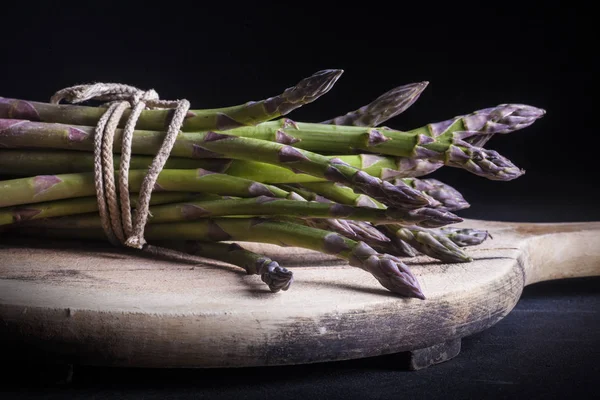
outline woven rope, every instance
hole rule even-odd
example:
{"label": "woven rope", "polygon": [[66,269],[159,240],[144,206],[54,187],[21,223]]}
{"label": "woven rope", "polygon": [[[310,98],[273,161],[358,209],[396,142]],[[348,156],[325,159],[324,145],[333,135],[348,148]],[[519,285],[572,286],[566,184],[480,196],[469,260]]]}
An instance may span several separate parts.
{"label": "woven rope", "polygon": [[[145,245],[144,231],[149,213],[150,198],[158,177],[166,162],[191,104],[185,99],[173,101],[160,100],[158,95],[153,89],[146,91],[127,85],[111,83],[96,83],[69,87],[56,92],[50,102],[57,105],[62,99],[75,104],[90,100],[106,101],[108,108],[97,123],[94,140],[94,172],[98,207],[103,229],[111,243],[140,249]],[[175,109],[163,143],[152,162],[142,182],[135,214],[132,219],[128,182],[133,134],[136,123],[144,109]],[[115,184],[114,171],[113,147],[115,132],[124,113],[128,108],[133,108],[122,133],[121,159],[119,170],[118,191]]]}

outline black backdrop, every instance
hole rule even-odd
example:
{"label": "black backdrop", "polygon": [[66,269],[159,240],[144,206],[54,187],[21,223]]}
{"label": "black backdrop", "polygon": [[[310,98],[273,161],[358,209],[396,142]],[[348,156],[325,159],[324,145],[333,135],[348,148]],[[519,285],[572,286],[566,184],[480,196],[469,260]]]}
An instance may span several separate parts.
{"label": "black backdrop", "polygon": [[[591,10],[571,2],[481,2],[477,5],[457,4],[443,6],[434,2],[339,2],[335,5],[324,2],[189,2],[166,1],[158,3],[108,2],[11,2],[0,7],[0,96],[45,101],[61,87],[94,81],[119,82],[157,90],[164,99],[188,98],[195,108],[214,108],[263,98],[275,94],[320,69],[340,68],[346,71],[332,91],[314,103],[290,114],[294,120],[320,121],[361,106],[392,87],[410,82],[426,80],[432,82],[417,103],[406,113],[386,123],[393,128],[408,129],[494,105],[511,102],[528,104],[547,109],[547,116],[525,130],[493,139],[486,147],[494,148],[528,172],[512,182],[492,182],[449,167],[434,174],[462,191],[473,206],[459,215],[471,218],[529,221],[575,221],[600,219],[598,203],[597,92],[594,80],[598,69],[593,41],[595,28]],[[559,297],[571,295],[577,298],[582,286],[559,285]],[[596,313],[598,294],[586,303]],[[598,280],[590,280],[582,288],[597,288]],[[598,333],[597,312],[590,328]],[[598,344],[595,340],[592,354],[598,354]]]}
{"label": "black backdrop", "polygon": [[[545,220],[550,212],[555,220],[584,219],[599,215],[596,207],[591,211],[576,206],[592,206],[598,199],[597,171],[596,92],[594,81],[598,65],[593,44],[594,24],[591,9],[559,2],[454,4],[449,7],[428,2],[363,2],[359,4],[316,2],[248,2],[239,5],[234,2],[163,2],[159,4],[108,1],[67,4],[59,2],[11,2],[3,5],[0,75],[2,79],[2,96],[45,101],[58,89],[75,84],[96,81],[127,83],[142,88],[155,88],[164,99],[186,97],[196,108],[214,108],[264,98],[274,94],[320,69],[341,68],[346,71],[331,93],[290,115],[294,119],[314,122],[341,114],[364,104],[396,85],[425,80],[432,82],[415,106],[387,124],[397,129],[408,129],[502,103],[525,103],[546,109],[548,114],[529,129],[494,139],[489,145],[527,171],[523,177],[509,183],[491,182],[459,170],[441,170],[435,175],[462,190],[475,207],[460,215],[485,219],[491,206],[505,205],[496,219],[512,220],[512,207],[526,207],[530,221]],[[574,205],[570,218],[558,205],[567,200]]]}

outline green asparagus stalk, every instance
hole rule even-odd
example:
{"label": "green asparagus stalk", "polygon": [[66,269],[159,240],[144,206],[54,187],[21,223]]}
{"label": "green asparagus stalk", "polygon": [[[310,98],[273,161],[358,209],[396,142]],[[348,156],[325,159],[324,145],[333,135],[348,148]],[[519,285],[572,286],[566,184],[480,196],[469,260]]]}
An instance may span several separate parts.
{"label": "green asparagus stalk", "polygon": [[439,234],[445,235],[449,239],[455,243],[456,245],[464,247],[469,246],[479,245],[488,238],[492,238],[491,234],[486,231],[468,228],[462,228],[447,227],[439,229]]}
{"label": "green asparagus stalk", "polygon": [[293,282],[293,272],[279,265],[279,263],[263,255],[255,253],[245,249],[236,243],[207,242],[195,241],[190,240],[183,242],[167,241],[158,243],[164,248],[167,248],[192,255],[224,262],[237,266],[244,269],[248,275],[260,275],[262,281],[266,283],[272,292],[287,291]]}
{"label": "green asparagus stalk", "polygon": [[[159,223],[187,221],[219,216],[291,216],[301,218],[326,218],[345,219],[359,221],[371,221],[378,224],[399,224],[434,226],[448,225],[448,221],[457,222],[460,218],[454,217],[443,220],[432,221],[431,213],[426,209],[405,210],[399,209],[379,209],[349,206],[335,203],[326,203],[288,200],[264,196],[259,196],[254,198],[244,199],[225,199],[221,198],[172,204],[157,205],[150,209],[151,217],[148,223]],[[58,220],[52,219],[45,220],[49,225],[88,229],[102,227],[98,214],[67,216]],[[4,212],[0,208],[0,214],[11,215],[10,209]],[[446,213],[439,213],[444,218]],[[52,204],[54,209],[59,208]],[[29,205],[28,209],[35,208]],[[12,214],[14,220],[14,210]]]}
{"label": "green asparagus stalk", "polygon": [[[258,158],[262,162],[284,167],[295,172],[305,173],[332,181],[341,183],[391,206],[409,208],[418,208],[428,204],[428,199],[419,192],[406,185],[396,186],[372,176],[336,158],[330,158],[285,144],[256,139],[223,134],[214,132],[192,133],[181,132],[171,152],[173,156],[196,158],[232,158],[253,161]],[[31,147],[31,143],[35,143],[37,147],[55,147],[90,151],[93,147],[93,129],[88,127],[9,120],[0,120],[0,145],[7,147]],[[161,145],[163,133],[152,131],[135,131],[132,146],[132,154],[154,154]],[[118,130],[114,138],[116,152],[120,147],[122,131]]]}
{"label": "green asparagus stalk", "polygon": [[[24,204],[30,204],[65,199],[92,196],[96,194],[93,173],[82,173],[78,174],[46,175],[4,181],[0,181],[0,207],[7,207]],[[277,187],[227,175],[214,173],[201,169],[193,170],[164,170],[160,173],[154,191],[200,192],[217,194],[225,196],[248,197],[254,197],[262,195],[283,198],[299,199],[296,194],[291,194]],[[129,178],[129,184],[131,192],[137,192],[146,173],[146,170],[131,170]]]}
{"label": "green asparagus stalk", "polygon": [[375,127],[403,112],[415,103],[429,83],[425,81],[423,82],[407,84],[393,89],[380,96],[372,102],[358,109],[341,116],[321,122],[323,124],[354,126],[368,126]]}
{"label": "green asparagus stalk", "polygon": [[[79,198],[52,201],[11,207],[0,208],[0,226],[19,222],[72,215],[85,214],[98,211],[98,206],[96,197],[83,197]],[[177,192],[154,193],[150,201],[151,205],[156,205],[197,200],[210,200],[219,199],[222,197],[216,195],[208,194]],[[137,207],[137,195],[130,195],[130,201],[133,207]]]}
{"label": "green asparagus stalk", "polygon": [[[187,240],[210,241],[246,241],[268,243],[284,246],[300,247],[336,256],[349,261],[349,265],[360,268],[370,273],[386,288],[392,292],[406,297],[425,298],[418,281],[409,269],[399,258],[386,254],[380,254],[363,242],[358,242],[344,237],[336,233],[292,223],[259,218],[212,218],[194,222],[150,224],[146,227],[145,237],[150,240]],[[29,235],[50,235],[54,237],[68,237],[104,239],[104,232],[100,229],[65,229],[26,227],[22,226],[17,232]]]}
{"label": "green asparagus stalk", "polygon": [[[315,100],[329,91],[344,71],[332,69],[320,71],[309,77],[302,80],[296,85],[285,90],[282,94],[263,100],[225,108],[201,110],[191,110],[184,122],[182,130],[186,131],[197,130],[224,130],[241,126],[253,125],[285,115],[299,107]],[[68,105],[60,105],[4,98],[0,98],[0,118],[19,119],[34,121],[65,123],[69,124],[95,126],[105,109],[101,107],[91,107]],[[170,110],[148,110],[143,111],[137,123],[138,129],[162,130],[168,127],[172,115]],[[129,116],[129,111],[126,111],[121,121],[121,128]],[[62,99],[58,96],[54,99],[58,102]]]}
{"label": "green asparagus stalk", "polygon": [[[13,174],[23,176],[29,176],[41,174],[58,174],[88,172],[93,171],[93,153],[83,151],[26,149],[0,149],[0,174]],[[166,169],[183,169],[200,168],[261,182],[274,184],[285,183],[322,182],[326,179],[310,175],[297,173],[285,168],[261,162],[248,160],[207,158],[203,159],[195,159],[179,157],[170,157],[165,165]],[[428,171],[417,166],[416,171],[406,163],[400,165],[394,157],[386,157],[369,154],[328,156],[328,159],[340,159],[355,168],[361,169],[373,176],[383,179],[400,176],[412,176],[417,172],[420,176]],[[153,157],[144,155],[134,155],[131,159],[131,169],[147,169]],[[115,155],[114,160],[115,168],[119,167],[120,157]],[[4,140],[0,133],[0,144]],[[407,165],[405,170],[399,169]],[[20,142],[19,147],[25,143]]]}
{"label": "green asparagus stalk", "polygon": [[[6,149],[0,149],[0,174],[10,174],[22,176],[31,176],[45,174],[63,174],[87,172],[93,172],[94,156],[92,152],[54,150]],[[195,159],[176,157],[170,157],[165,164],[165,169],[196,169],[200,168],[221,173],[231,161],[220,159]],[[131,156],[130,169],[147,169],[151,164],[153,157],[144,155]],[[119,169],[120,155],[114,155],[114,169]]]}
{"label": "green asparagus stalk", "polygon": [[320,198],[325,198],[337,203],[361,207],[380,208],[386,208],[386,205],[370,197],[363,194],[356,193],[350,188],[342,184],[329,182],[304,182],[300,187],[304,188],[313,193]]}

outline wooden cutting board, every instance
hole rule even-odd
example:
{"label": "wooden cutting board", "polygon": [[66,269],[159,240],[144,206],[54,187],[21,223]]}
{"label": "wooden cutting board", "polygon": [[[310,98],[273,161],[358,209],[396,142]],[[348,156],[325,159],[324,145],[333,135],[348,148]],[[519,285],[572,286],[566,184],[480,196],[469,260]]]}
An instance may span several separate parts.
{"label": "wooden cutting board", "polygon": [[369,274],[333,257],[302,249],[250,244],[252,249],[261,249],[295,272],[295,282],[288,292],[271,293],[258,276],[247,275],[241,269],[216,262],[177,262],[140,257],[138,253],[120,251],[101,243],[23,241],[3,235],[0,248],[0,342],[8,346],[17,343],[36,353],[77,364],[146,367],[233,367],[295,364],[358,358],[408,351],[412,353],[411,368],[418,369],[451,358],[460,352],[460,339],[494,325],[512,310],[526,285],[545,280],[600,275],[600,222],[555,224],[505,223],[468,220],[460,225],[488,230],[494,238],[468,250],[475,260],[471,263],[444,264],[425,256],[406,260],[421,283],[428,300],[402,299],[388,292]]}

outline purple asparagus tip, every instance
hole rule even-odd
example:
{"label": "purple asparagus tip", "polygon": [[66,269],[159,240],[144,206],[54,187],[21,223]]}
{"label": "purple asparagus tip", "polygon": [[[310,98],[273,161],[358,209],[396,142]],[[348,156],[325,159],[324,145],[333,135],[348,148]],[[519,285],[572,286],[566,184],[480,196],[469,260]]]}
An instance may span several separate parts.
{"label": "purple asparagus tip", "polygon": [[426,299],[418,281],[406,265],[399,258],[386,254],[380,254],[363,242],[360,242],[352,251],[350,258],[350,264],[370,272],[380,283],[383,286],[392,292],[405,297],[413,298]]}
{"label": "purple asparagus tip", "polygon": [[464,198],[460,192],[451,186],[435,179],[414,179],[411,184],[415,189],[424,192],[440,203],[434,208],[444,208],[449,211],[455,211],[465,209],[470,207],[470,205]]}
{"label": "purple asparagus tip", "polygon": [[448,211],[441,209],[437,209],[425,207],[422,208],[408,211],[412,217],[416,219],[420,218],[421,222],[417,225],[424,227],[431,228],[444,226],[449,224],[462,222],[464,220],[462,218]]}
{"label": "purple asparagus tip", "polygon": [[491,180],[504,181],[509,181],[518,178],[526,172],[517,167],[508,159],[493,150],[489,150],[473,146],[462,140],[455,140],[453,145],[446,151],[446,165],[462,168],[468,170],[476,175],[484,177]]}

